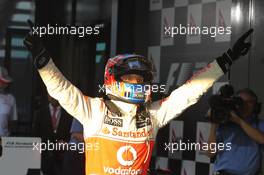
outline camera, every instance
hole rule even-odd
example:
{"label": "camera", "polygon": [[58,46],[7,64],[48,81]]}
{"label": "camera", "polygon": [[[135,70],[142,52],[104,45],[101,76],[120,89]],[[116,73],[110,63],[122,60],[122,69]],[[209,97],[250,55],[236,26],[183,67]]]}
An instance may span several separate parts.
{"label": "camera", "polygon": [[230,116],[230,111],[235,111],[238,115],[241,108],[242,110],[243,104],[243,100],[239,97],[234,96],[234,88],[230,85],[224,85],[219,89],[219,93],[218,95],[214,95],[209,98],[209,103],[211,111],[211,114],[209,118],[211,122],[216,123],[225,123],[229,122]]}

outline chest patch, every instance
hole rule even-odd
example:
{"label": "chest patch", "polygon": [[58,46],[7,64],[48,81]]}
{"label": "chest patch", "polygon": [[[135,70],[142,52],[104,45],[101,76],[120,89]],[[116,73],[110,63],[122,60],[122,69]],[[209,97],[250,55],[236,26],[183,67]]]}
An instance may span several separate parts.
{"label": "chest patch", "polygon": [[110,125],[118,127],[122,127],[123,125],[123,119],[114,117],[109,117],[111,116],[106,115],[104,119],[104,123]]}

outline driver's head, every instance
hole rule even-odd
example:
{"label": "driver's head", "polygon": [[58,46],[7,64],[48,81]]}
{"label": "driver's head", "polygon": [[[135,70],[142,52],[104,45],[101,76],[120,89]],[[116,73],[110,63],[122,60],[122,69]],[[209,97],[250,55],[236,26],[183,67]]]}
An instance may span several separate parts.
{"label": "driver's head", "polygon": [[135,104],[144,103],[148,101],[150,96],[150,86],[152,82],[152,66],[151,62],[144,57],[139,55],[129,54],[124,55],[119,55],[115,57],[109,59],[106,65],[105,71],[104,84],[105,82],[106,93],[109,98]]}

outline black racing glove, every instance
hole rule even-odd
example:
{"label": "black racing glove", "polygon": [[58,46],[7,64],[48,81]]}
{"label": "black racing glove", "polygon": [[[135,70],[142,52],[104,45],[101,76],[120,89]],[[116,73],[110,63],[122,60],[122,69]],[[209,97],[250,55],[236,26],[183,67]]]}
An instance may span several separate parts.
{"label": "black racing glove", "polygon": [[31,53],[34,61],[35,66],[39,69],[43,68],[49,61],[50,59],[50,57],[48,53],[44,47],[42,43],[41,39],[38,35],[34,34],[36,35],[33,34],[33,29],[34,25],[32,21],[30,20],[27,21],[29,25],[31,30],[30,31],[27,35],[24,40],[24,44]]}
{"label": "black racing glove", "polygon": [[243,56],[247,54],[251,46],[251,43],[249,42],[245,42],[245,41],[249,35],[253,32],[253,29],[250,29],[239,38],[234,45],[232,49],[227,49],[229,50],[222,55],[222,56],[217,58],[216,60],[223,71],[225,73],[228,71],[233,62],[234,61],[238,59],[241,55]]}

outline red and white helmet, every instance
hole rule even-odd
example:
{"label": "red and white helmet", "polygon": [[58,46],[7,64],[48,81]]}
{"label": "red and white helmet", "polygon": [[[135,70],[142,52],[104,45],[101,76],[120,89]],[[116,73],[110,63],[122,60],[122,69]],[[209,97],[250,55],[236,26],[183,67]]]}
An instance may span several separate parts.
{"label": "red and white helmet", "polygon": [[[151,62],[144,57],[140,55],[130,54],[125,54],[123,55],[118,55],[114,57],[109,59],[106,65],[105,69],[104,82],[106,91],[106,95],[111,99],[114,99],[136,104],[140,103],[144,103],[148,101],[151,93],[150,92],[151,85],[153,78],[152,70],[152,66]],[[127,75],[130,74],[134,74],[141,75],[144,79],[144,83],[140,84],[134,84],[125,82],[121,80],[121,75]]]}

